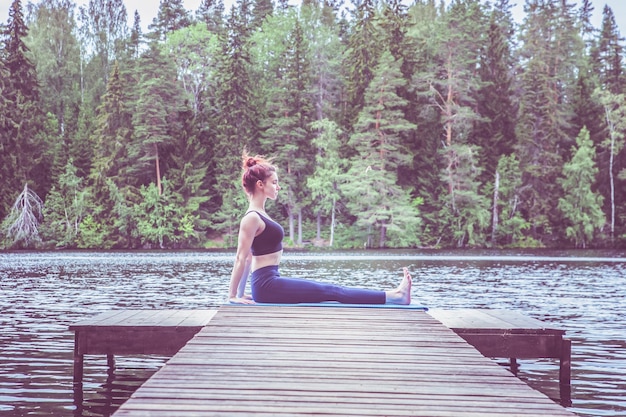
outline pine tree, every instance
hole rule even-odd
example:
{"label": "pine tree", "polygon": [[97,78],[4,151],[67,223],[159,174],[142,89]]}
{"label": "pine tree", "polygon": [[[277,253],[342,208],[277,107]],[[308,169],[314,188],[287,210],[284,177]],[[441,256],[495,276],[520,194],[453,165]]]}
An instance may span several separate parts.
{"label": "pine tree", "polygon": [[[218,66],[218,83],[214,111],[209,117],[214,120],[216,131],[216,140],[212,149],[212,156],[215,162],[211,193],[214,197],[213,204],[221,208],[215,214],[216,228],[230,230],[241,214],[238,200],[232,197],[243,193],[239,184],[240,156],[244,147],[251,149],[259,149],[259,141],[258,112],[253,84],[249,43],[250,35],[248,19],[249,15],[246,0],[242,0],[239,5],[239,9],[233,6],[227,23],[227,37],[222,42],[221,61]],[[224,190],[230,186],[232,190]]]}
{"label": "pine tree", "polygon": [[612,9],[605,4],[603,11],[603,19],[597,47],[597,51],[593,51],[596,58],[596,70],[600,75],[600,80],[602,84],[608,88],[610,92],[617,94],[624,93],[626,86],[626,80],[622,60],[624,49],[622,43],[624,40],[620,35]]}
{"label": "pine tree", "polygon": [[153,20],[152,24],[148,28],[152,30],[151,37],[158,40],[165,41],[172,32],[190,26],[192,22],[188,12],[184,7],[182,0],[160,0],[159,8],[157,16]]}
{"label": "pine tree", "polygon": [[376,8],[374,0],[364,0],[355,3],[354,19],[355,25],[348,39],[348,48],[344,62],[347,73],[347,104],[345,118],[346,127],[348,131],[356,119],[358,114],[365,104],[365,91],[373,77],[373,71],[378,63],[380,35],[375,25]]}
{"label": "pine tree", "polygon": [[586,248],[598,234],[605,223],[605,217],[602,211],[603,197],[592,190],[598,170],[595,164],[595,150],[589,136],[587,129],[583,128],[577,138],[577,148],[572,147],[572,159],[563,166],[563,177],[558,180],[559,185],[563,188],[563,197],[559,199],[558,208],[568,222],[565,235],[574,242],[577,248]]}
{"label": "pine tree", "polygon": [[446,31],[446,22],[442,13],[435,5],[434,1],[425,1],[416,4],[409,9],[409,19],[411,23],[408,28],[406,36],[407,50],[404,54],[411,59],[411,71],[410,78],[413,97],[407,111],[407,119],[419,126],[407,145],[409,154],[414,157],[409,169],[403,172],[400,182],[413,190],[412,194],[422,201],[423,237],[425,245],[439,245],[440,235],[437,230],[441,220],[438,215],[440,204],[437,197],[446,191],[446,186],[441,183],[440,174],[441,163],[439,149],[442,145],[442,115],[432,98],[431,80],[442,77],[443,59],[440,53]]}
{"label": "pine tree", "polygon": [[583,55],[583,46],[571,6],[558,0],[545,1],[529,0],[527,6],[528,14],[523,26],[523,38],[522,58],[525,62],[521,75],[521,85],[523,93],[520,100],[520,119],[517,126],[518,146],[517,150],[524,176],[524,217],[530,220],[532,237],[542,242],[556,239],[555,227],[560,224],[555,204],[561,193],[556,180],[562,171],[564,155],[563,150],[571,147],[571,128],[574,115],[574,108],[571,98],[575,95],[573,89],[581,63],[578,59]]}
{"label": "pine tree", "polygon": [[523,217],[520,211],[522,202],[521,197],[522,175],[519,161],[514,154],[512,155],[505,155],[500,158],[495,174],[492,223],[492,232],[491,241],[494,246],[516,246],[523,245],[524,233],[529,228],[529,223]]}
{"label": "pine tree", "polygon": [[477,92],[477,110],[481,118],[474,127],[471,142],[480,147],[479,164],[483,169],[482,183],[486,184],[494,178],[498,162],[502,155],[509,155],[513,152],[516,141],[515,130],[515,125],[517,117],[517,109],[515,105],[513,78],[513,59],[507,38],[511,35],[512,30],[508,27],[501,24],[500,12],[492,11],[490,19],[486,47],[480,58],[479,73],[481,81],[481,85]]}
{"label": "pine tree", "polygon": [[182,104],[181,100],[182,94],[176,79],[176,70],[171,60],[162,54],[161,47],[156,42],[152,42],[148,51],[141,58],[142,76],[138,86],[138,98],[133,116],[133,122],[134,132],[132,145],[129,149],[129,155],[133,164],[129,173],[132,177],[139,179],[139,185],[146,185],[150,183],[155,183],[158,190],[162,191],[161,181],[167,172],[170,161],[169,157],[181,128],[178,117]]}
{"label": "pine tree", "polygon": [[481,81],[476,75],[478,70],[479,52],[483,44],[482,40],[486,32],[486,16],[480,1],[454,1],[442,17],[442,32],[436,35],[436,59],[431,61],[428,67],[414,78],[422,95],[428,95],[431,104],[440,112],[438,122],[443,130],[443,137],[439,146],[435,167],[438,181],[443,181],[443,187],[434,190],[433,212],[440,213],[433,220],[436,235],[447,243],[462,246],[468,243],[474,245],[477,234],[470,228],[484,227],[482,198],[479,194],[479,184],[477,176],[481,171],[477,158],[482,150],[471,144],[472,129],[479,119],[476,109],[476,91],[482,87]]}
{"label": "pine tree", "polygon": [[254,4],[253,8],[252,17],[251,28],[258,28],[260,27],[269,15],[270,17],[273,13],[273,0],[254,0]]}
{"label": "pine tree", "polygon": [[224,35],[224,15],[225,9],[223,0],[202,0],[199,8],[196,12],[196,19],[201,22],[204,22],[210,32],[215,34]]}
{"label": "pine tree", "polygon": [[336,123],[326,119],[313,122],[312,127],[318,134],[313,140],[313,144],[317,149],[315,157],[315,170],[307,180],[307,186],[311,193],[312,207],[317,217],[317,229],[316,238],[317,242],[321,242],[321,230],[322,216],[327,216],[330,212],[330,236],[328,240],[328,246],[333,247],[336,221],[337,204],[341,197],[338,180],[344,169],[344,163],[339,154],[341,143],[339,137],[341,133]]}
{"label": "pine tree", "polygon": [[87,211],[87,204],[88,192],[83,183],[83,179],[77,176],[77,169],[73,164],[73,160],[70,158],[67,163],[63,174],[59,177],[58,184],[58,188],[55,186],[48,195],[46,199],[44,211],[44,221],[41,227],[41,234],[45,242],[49,244],[52,243],[58,248],[75,248],[77,243],[77,237],[80,230],[80,225]]}
{"label": "pine tree", "polygon": [[[37,178],[39,174],[49,178],[49,172],[34,173],[41,154],[45,154],[47,150],[38,133],[44,130],[44,119],[40,109],[39,88],[35,66],[29,58],[29,50],[25,43],[28,32],[24,19],[20,0],[13,0],[9,10],[9,20],[4,32],[5,47],[0,56],[3,62],[0,71],[5,67],[6,77],[2,80],[3,121],[4,128],[0,133],[0,182],[4,190],[0,195],[0,220],[5,217],[16,198],[27,182]],[[39,183],[31,181],[31,189],[36,193],[44,193],[48,190]]]}
{"label": "pine tree", "polygon": [[180,212],[181,216],[179,228],[175,230],[176,240],[187,246],[196,246],[203,242],[202,237],[207,231],[211,225],[208,213],[203,212],[202,207],[210,199],[209,190],[203,187],[207,177],[208,167],[208,149],[202,147],[197,138],[197,128],[195,124],[196,120],[193,111],[187,107],[180,112],[181,129],[176,138],[176,143],[171,156],[172,164],[169,170],[170,186],[172,193],[179,197],[181,206]]}
{"label": "pine tree", "polygon": [[353,133],[348,144],[355,149],[356,154],[350,161],[350,167],[341,186],[341,190],[346,197],[346,205],[357,219],[357,223],[367,234],[367,246],[373,246],[370,233],[378,230],[379,236],[376,246],[383,247],[387,245],[388,234],[393,239],[404,239],[408,233],[410,238],[402,243],[416,244],[418,239],[415,232],[419,221],[415,208],[411,204],[408,193],[398,185],[397,171],[399,166],[410,163],[409,156],[402,144],[402,136],[416,128],[406,120],[403,114],[407,101],[397,95],[397,89],[406,84],[400,69],[402,63],[394,59],[388,50],[382,53],[379,64],[374,71],[374,77],[365,94],[365,106],[360,113]]}
{"label": "pine tree", "polygon": [[96,123],[96,130],[93,136],[94,154],[90,177],[90,187],[91,203],[85,224],[81,224],[77,245],[81,247],[99,247],[110,248],[131,247],[133,230],[128,216],[129,208],[138,198],[138,184],[135,176],[130,173],[135,162],[129,154],[134,129],[132,123],[132,109],[127,93],[130,88],[125,82],[117,65],[114,65],[102,104],[99,108]]}
{"label": "pine tree", "polygon": [[[296,18],[293,30],[288,34],[285,47],[285,53],[282,58],[283,66],[282,77],[277,79],[268,104],[268,112],[267,127],[262,144],[276,154],[275,163],[284,169],[281,179],[285,204],[289,225],[289,235],[292,241],[298,244],[302,244],[302,233],[301,222],[302,210],[305,205],[306,178],[311,172],[310,155],[314,154],[310,144],[309,124],[313,120],[312,101],[310,91],[310,64],[307,59],[306,46],[300,21]],[[298,224],[297,238],[295,234],[296,219]]]}
{"label": "pine tree", "polygon": [[341,68],[341,58],[345,52],[345,47],[341,42],[334,18],[325,14],[330,7],[302,7],[301,16],[304,37],[307,41],[307,58],[310,63],[310,77],[312,97],[316,120],[330,119],[336,121],[340,120],[342,104],[342,93],[345,85]]}
{"label": "pine tree", "polygon": [[133,20],[133,24],[130,37],[127,48],[129,58],[136,60],[140,57],[141,46],[143,41],[143,35],[141,27],[141,19],[139,14],[137,10],[135,10]]}

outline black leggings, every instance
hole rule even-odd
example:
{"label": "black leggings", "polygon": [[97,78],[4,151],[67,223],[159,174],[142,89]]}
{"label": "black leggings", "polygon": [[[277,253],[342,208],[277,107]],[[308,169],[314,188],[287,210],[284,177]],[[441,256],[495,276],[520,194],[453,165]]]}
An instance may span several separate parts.
{"label": "black leggings", "polygon": [[328,301],[332,301],[349,304],[386,304],[386,295],[384,291],[346,287],[303,279],[281,277],[278,270],[278,266],[267,266],[253,272],[251,278],[252,297],[256,302],[263,303],[289,304],[296,303],[316,303]]}

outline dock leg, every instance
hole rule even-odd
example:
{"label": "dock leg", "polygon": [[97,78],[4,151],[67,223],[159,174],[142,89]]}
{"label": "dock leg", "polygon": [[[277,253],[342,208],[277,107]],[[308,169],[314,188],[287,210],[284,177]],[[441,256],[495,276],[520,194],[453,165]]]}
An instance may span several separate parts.
{"label": "dock leg", "polygon": [[83,365],[84,355],[79,352],[81,352],[79,344],[79,332],[77,331],[75,335],[74,353],[73,364],[73,381],[74,385],[78,384],[82,385],[83,373]]}
{"label": "dock leg", "polygon": [[519,365],[516,359],[517,358],[510,358],[510,368],[512,373],[516,376],[517,376],[519,369]]}
{"label": "dock leg", "polygon": [[571,406],[572,402],[571,401],[571,340],[562,338],[559,375],[559,382],[561,405],[566,406]]}
{"label": "dock leg", "polygon": [[79,333],[77,330],[75,336],[75,341],[73,363],[73,383],[74,403],[76,410],[79,414],[77,415],[82,415],[83,405],[83,386],[82,382],[83,378],[83,370],[84,356],[81,352],[79,340]]}
{"label": "dock leg", "polygon": [[115,370],[115,358],[113,354],[107,354],[107,358],[108,372],[109,375],[113,375]]}

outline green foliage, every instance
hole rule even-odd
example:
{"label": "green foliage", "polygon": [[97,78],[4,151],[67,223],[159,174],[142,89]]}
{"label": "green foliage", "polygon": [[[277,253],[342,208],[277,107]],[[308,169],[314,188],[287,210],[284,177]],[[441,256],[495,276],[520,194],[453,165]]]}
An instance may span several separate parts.
{"label": "green foliage", "polygon": [[405,233],[412,237],[406,240],[414,244],[420,240],[416,233],[420,220],[414,206],[410,204],[409,194],[397,184],[397,168],[410,162],[403,146],[401,137],[416,127],[405,119],[402,108],[407,102],[396,94],[397,89],[406,83],[400,70],[401,62],[393,58],[389,51],[384,51],[380,59],[380,63],[375,70],[373,79],[365,94],[365,106],[359,115],[354,134],[350,136],[349,144],[357,153],[350,161],[348,172],[342,176],[341,192],[347,197],[346,206],[356,218],[356,223],[370,234],[377,231],[379,236],[376,244],[368,235],[367,246],[387,247],[387,234],[397,235]]}
{"label": "green foliage", "polygon": [[513,155],[503,155],[499,160],[495,176],[496,178],[494,188],[494,202],[495,206],[493,222],[492,237],[492,243],[497,246],[516,246],[521,245],[525,238],[524,232],[529,229],[529,222],[525,220],[520,211],[522,203],[521,198],[522,177],[519,160]]}
{"label": "green foliage", "polygon": [[58,248],[71,248],[76,247],[79,228],[86,211],[86,203],[89,197],[88,192],[84,187],[83,183],[83,179],[77,176],[77,170],[73,163],[71,157],[65,168],[65,172],[60,176],[58,181],[59,189],[53,188],[48,195],[46,199],[44,213],[44,221],[41,232],[43,238],[47,243],[52,244]]}
{"label": "green foliage", "polygon": [[[167,186],[167,181],[163,180],[163,193],[154,183],[147,186],[141,186],[140,191],[142,201],[134,207],[134,220],[137,226],[137,236],[141,243],[142,247],[153,248],[153,247],[164,248],[170,243],[175,243],[178,239],[178,233],[182,230],[189,230],[188,224],[181,225],[181,220],[185,219],[181,213],[181,206],[175,195],[171,194]],[[189,218],[185,220],[188,222]]]}
{"label": "green foliage", "polygon": [[321,218],[322,215],[326,216],[330,215],[330,229],[329,246],[333,247],[334,241],[335,222],[336,214],[336,206],[341,197],[338,184],[338,180],[341,174],[344,165],[339,155],[340,143],[339,139],[340,131],[336,123],[327,119],[323,119],[312,123],[311,127],[319,132],[318,136],[313,141],[313,145],[318,149],[315,158],[315,171],[307,180],[307,186],[310,191],[312,200],[312,209],[318,214],[317,219],[318,223],[316,239],[320,240]]}
{"label": "green foliage", "polygon": [[577,138],[577,148],[572,148],[572,159],[563,166],[563,178],[558,179],[559,185],[564,189],[564,197],[559,199],[558,207],[567,221],[566,236],[574,242],[577,248],[585,248],[591,244],[605,223],[605,216],[602,210],[603,197],[592,190],[593,183],[598,170],[595,164],[595,150],[589,136],[588,130],[584,127]]}
{"label": "green foliage", "polygon": [[[622,246],[626,240],[626,181],[624,44],[611,9],[605,7],[600,30],[591,27],[591,3],[586,0],[578,11],[570,2],[558,0],[527,0],[522,25],[514,25],[508,0],[489,2],[474,0],[400,2],[354,1],[349,12],[337,1],[306,1],[291,7],[286,0],[239,0],[224,14],[224,0],[203,0],[195,15],[184,9],[182,0],[163,0],[149,33],[144,37],[137,12],[132,29],[127,28],[128,15],[122,0],[93,0],[80,7],[67,0],[42,0],[29,6],[26,20],[19,0],[12,0],[0,45],[0,217],[6,227],[21,224],[3,244],[45,248],[182,248],[235,246],[239,221],[248,203],[239,183],[241,150],[274,157],[283,189],[271,215],[288,222],[289,234],[284,243],[300,247],[307,240],[334,247],[491,247]],[[41,213],[29,198],[31,211],[9,213],[24,186],[46,202]],[[581,132],[584,125],[589,129],[590,144]]]}

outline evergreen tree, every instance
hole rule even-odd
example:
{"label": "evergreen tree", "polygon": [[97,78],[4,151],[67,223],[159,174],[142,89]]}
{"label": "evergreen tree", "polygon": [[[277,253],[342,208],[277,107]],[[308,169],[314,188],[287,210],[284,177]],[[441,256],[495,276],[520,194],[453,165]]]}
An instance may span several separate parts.
{"label": "evergreen tree", "polygon": [[417,130],[407,145],[410,154],[413,158],[411,166],[403,172],[400,179],[401,183],[412,189],[412,194],[422,200],[423,237],[425,245],[438,245],[440,240],[438,229],[440,220],[438,214],[440,206],[438,196],[445,192],[445,187],[440,178],[441,155],[438,150],[442,145],[442,113],[432,100],[431,80],[442,76],[443,58],[439,52],[442,47],[446,24],[441,12],[432,1],[415,3],[409,10],[409,25],[406,32],[407,50],[405,55],[411,59],[411,86],[413,95],[410,106],[407,106],[407,118],[417,125]]}
{"label": "evergreen tree", "polygon": [[249,43],[250,33],[246,0],[242,0],[239,5],[239,9],[233,6],[227,23],[227,38],[223,40],[219,67],[218,86],[214,110],[210,117],[215,120],[216,132],[216,141],[212,147],[215,170],[211,185],[211,194],[215,196],[213,204],[222,207],[215,214],[217,228],[223,230],[232,230],[233,223],[238,221],[243,205],[239,206],[241,201],[233,197],[242,193],[239,176],[241,165],[240,156],[244,148],[258,149],[259,132],[256,101],[253,84]]}
{"label": "evergreen tree", "polygon": [[380,232],[376,247],[386,247],[388,236],[399,241],[406,245],[414,245],[419,241],[416,232],[419,219],[406,191],[398,185],[397,171],[399,166],[410,163],[409,156],[402,144],[402,136],[416,127],[404,118],[403,110],[407,102],[397,95],[396,90],[406,84],[400,69],[402,63],[394,59],[389,51],[384,51],[374,72],[374,77],[366,92],[365,99],[366,105],[360,113],[354,132],[350,137],[349,144],[357,153],[350,161],[350,168],[340,189],[347,198],[346,205],[357,219],[356,224],[367,232],[367,246],[374,246],[369,233],[376,231]]}
{"label": "evergreen tree", "polygon": [[585,248],[593,241],[605,223],[605,217],[602,209],[603,197],[592,190],[597,170],[595,163],[595,150],[589,136],[587,129],[583,128],[577,138],[577,148],[572,147],[572,159],[563,166],[563,177],[558,180],[559,185],[563,188],[563,197],[559,199],[558,207],[567,221],[566,236],[574,242],[576,247]]}
{"label": "evergreen tree", "polygon": [[579,57],[583,56],[583,46],[571,6],[558,0],[545,1],[529,0],[526,5],[527,17],[523,25],[523,38],[522,58],[525,62],[521,79],[523,92],[520,102],[520,119],[517,126],[518,146],[517,150],[524,176],[524,216],[531,221],[532,237],[542,242],[556,239],[555,229],[560,223],[555,203],[561,195],[556,180],[562,171],[564,157],[563,150],[571,146],[572,121],[574,116],[572,99],[575,95],[573,89],[580,64]]}
{"label": "evergreen tree", "polygon": [[315,120],[320,121],[324,119],[328,119],[336,121],[340,120],[342,104],[342,93],[345,85],[341,69],[341,58],[346,50],[341,42],[334,20],[323,13],[330,7],[302,7],[301,17],[304,36],[307,41],[307,54],[311,73],[310,77],[312,97],[315,114]]}
{"label": "evergreen tree", "polygon": [[138,98],[133,116],[134,137],[129,152],[133,165],[130,169],[130,175],[139,180],[139,185],[145,185],[156,182],[157,190],[162,191],[161,180],[166,173],[171,162],[170,157],[175,143],[175,139],[180,132],[180,125],[178,116],[182,106],[181,98],[182,94],[176,79],[176,70],[171,60],[164,56],[159,45],[152,41],[149,49],[142,57],[140,64],[142,71],[142,76],[138,86]]}
{"label": "evergreen tree", "polygon": [[601,83],[608,88],[610,92],[617,94],[624,93],[626,85],[626,80],[622,61],[624,50],[622,43],[624,39],[620,35],[612,9],[609,6],[605,5],[603,12],[602,28],[599,37],[597,49],[594,53],[596,60],[596,70],[599,74]]}
{"label": "evergreen tree", "polygon": [[200,22],[204,22],[210,32],[215,34],[224,35],[224,15],[225,9],[223,0],[202,0],[199,8],[196,12],[196,19]]}
{"label": "evergreen tree", "polygon": [[364,0],[355,3],[356,7],[353,18],[355,25],[349,37],[344,66],[347,73],[347,102],[345,122],[348,131],[365,104],[365,91],[373,77],[373,71],[378,62],[380,35],[375,25],[376,7],[374,0]]}
{"label": "evergreen tree", "polygon": [[519,160],[513,155],[503,155],[500,159],[495,173],[491,240],[493,245],[498,246],[523,246],[525,237],[524,234],[530,224],[524,219],[520,210],[521,206],[521,198],[522,176]]}
{"label": "evergreen tree", "polygon": [[448,193],[440,196],[441,207],[439,214],[441,220],[441,229],[445,236],[451,238],[453,243],[458,247],[471,246],[469,247],[481,246],[485,245],[490,220],[489,203],[487,198],[481,192],[481,184],[479,180],[481,169],[477,163],[476,150],[473,146],[460,143],[456,143],[442,151],[449,165],[441,174],[442,180],[448,187]]}
{"label": "evergreen tree", "polygon": [[0,57],[3,61],[6,75],[2,82],[3,118],[4,129],[0,133],[0,182],[3,188],[0,198],[0,220],[5,217],[20,191],[30,181],[37,179],[41,180],[30,184],[34,193],[44,193],[48,191],[41,181],[50,175],[49,171],[34,172],[42,155],[47,152],[39,134],[44,128],[44,119],[40,109],[39,88],[35,66],[29,57],[29,50],[25,43],[28,31],[24,18],[20,0],[13,0],[9,10],[9,20],[3,34],[5,47]]}
{"label": "evergreen tree", "polygon": [[263,23],[267,17],[272,15],[274,6],[272,0],[254,0],[254,4],[252,13],[252,17],[251,28],[259,28]]}
{"label": "evergreen tree", "polygon": [[344,163],[339,154],[341,143],[339,137],[341,133],[336,123],[326,119],[313,122],[312,127],[319,133],[313,140],[313,144],[317,149],[315,157],[315,171],[307,180],[307,186],[311,193],[311,197],[313,201],[312,206],[317,218],[317,229],[316,238],[317,242],[322,242],[321,231],[322,216],[327,216],[330,212],[330,235],[328,241],[328,246],[333,247],[336,221],[337,204],[341,197],[338,180],[343,172]]}
{"label": "evergreen tree", "polygon": [[513,60],[508,41],[513,29],[500,23],[501,17],[499,12],[493,11],[490,18],[487,40],[487,44],[481,57],[478,69],[481,81],[481,85],[477,92],[477,110],[481,118],[474,127],[471,142],[480,147],[479,164],[483,169],[482,183],[485,184],[491,181],[494,177],[499,159],[504,155],[509,155],[513,152],[516,141],[515,132],[515,125],[517,114],[515,103],[513,79]]}
{"label": "evergreen tree", "polygon": [[171,193],[168,187],[168,182],[164,181],[162,190],[153,183],[146,186],[141,186],[140,192],[141,196],[141,202],[134,207],[134,214],[133,218],[137,225],[137,229],[138,237],[143,247],[157,247],[161,249],[171,246],[178,241],[178,236],[176,232],[180,226],[180,221],[185,218],[181,213],[182,206],[177,195]]}
{"label": "evergreen tree", "polygon": [[96,129],[93,139],[95,151],[90,176],[91,194],[92,198],[85,224],[80,227],[80,235],[77,241],[78,247],[132,247],[132,238],[133,228],[128,221],[128,210],[131,205],[138,200],[138,186],[137,179],[131,172],[135,162],[129,153],[131,147],[134,128],[132,124],[132,108],[127,95],[129,87],[124,81],[117,65],[115,65],[107,87],[107,92],[99,109],[96,124]]}
{"label": "evergreen tree", "polygon": [[[436,51],[437,59],[431,60],[426,68],[414,77],[414,81],[421,94],[429,98],[430,106],[434,106],[440,113],[437,121],[443,130],[443,136],[435,163],[437,180],[444,181],[445,187],[434,189],[433,212],[439,213],[437,218],[433,219],[435,229],[432,233],[447,243],[461,246],[467,243],[474,245],[476,235],[470,228],[478,224],[483,227],[482,199],[479,194],[477,174],[481,172],[476,156],[482,151],[469,144],[473,127],[480,117],[476,112],[476,92],[481,86],[481,81],[476,76],[483,36],[486,32],[486,17],[482,5],[477,0],[452,2],[442,19],[443,26],[437,37]],[[465,206],[470,200],[478,203],[473,207]],[[464,206],[476,210],[471,213],[463,211]],[[462,175],[470,175],[466,180]],[[439,135],[434,137],[439,141]]]}
{"label": "evergreen tree", "polygon": [[196,247],[203,242],[202,235],[207,232],[211,225],[208,213],[203,212],[202,207],[210,199],[209,190],[203,187],[207,177],[208,167],[208,150],[201,145],[197,138],[197,130],[193,111],[187,107],[180,113],[181,129],[176,138],[176,144],[171,156],[172,162],[169,173],[171,193],[180,198],[180,225],[176,231],[177,241],[189,246]]}
{"label": "evergreen tree", "polygon": [[139,14],[137,10],[135,10],[133,20],[133,26],[131,30],[131,35],[127,47],[127,54],[130,58],[135,60],[139,58],[143,39],[143,35],[141,27],[141,19]]}
{"label": "evergreen tree", "polygon": [[184,7],[182,0],[160,0],[159,8],[157,16],[154,18],[152,23],[148,28],[153,31],[150,37],[163,41],[174,31],[190,26],[192,22],[188,12]]}
{"label": "evergreen tree", "polygon": [[[262,143],[267,148],[271,148],[276,155],[275,163],[284,168],[281,179],[289,225],[289,235],[292,241],[301,244],[302,238],[301,218],[306,199],[306,178],[312,171],[310,160],[313,150],[310,145],[310,136],[309,125],[313,118],[313,113],[311,107],[312,101],[310,91],[310,66],[306,53],[307,47],[304,40],[303,31],[299,19],[295,19],[294,29],[289,33],[286,42],[285,53],[282,58],[283,66],[282,77],[277,79],[268,104],[268,110],[267,129]],[[295,238],[295,227],[296,217],[298,221],[298,236]]]}
{"label": "evergreen tree", "polygon": [[86,214],[88,191],[83,184],[83,179],[77,176],[77,170],[73,163],[71,157],[66,164],[65,171],[59,178],[58,183],[58,190],[55,186],[48,195],[46,199],[44,211],[44,221],[41,227],[41,234],[45,242],[49,244],[52,243],[58,248],[72,248],[76,247],[79,228],[83,218]]}

